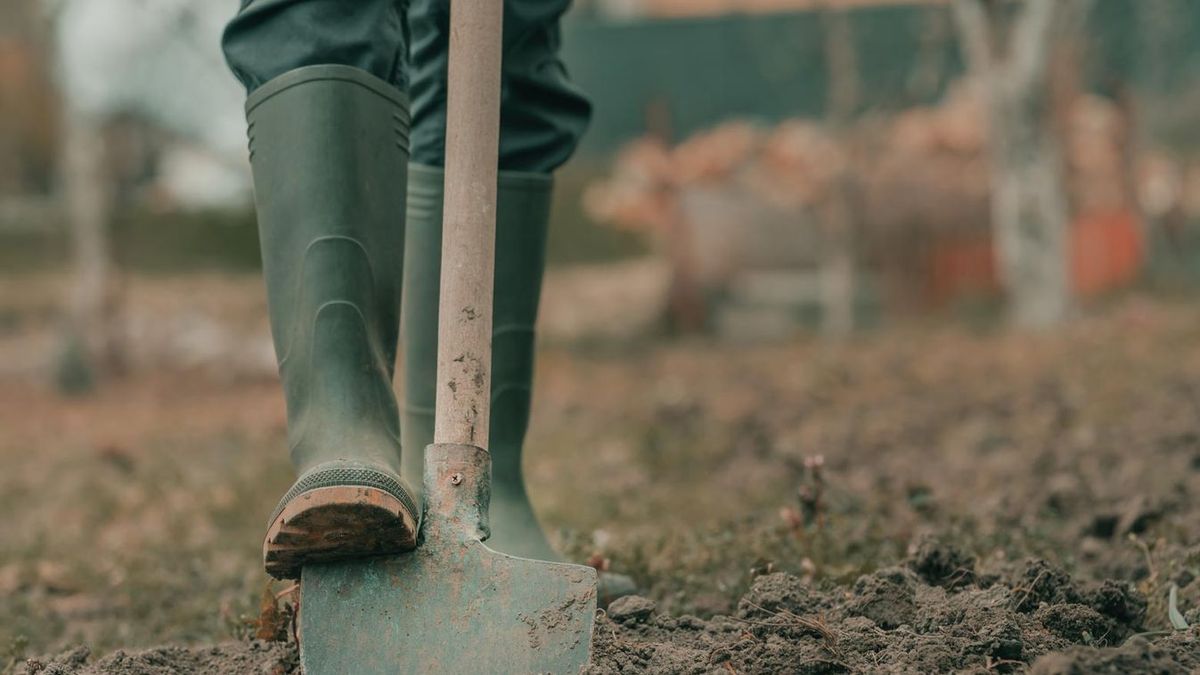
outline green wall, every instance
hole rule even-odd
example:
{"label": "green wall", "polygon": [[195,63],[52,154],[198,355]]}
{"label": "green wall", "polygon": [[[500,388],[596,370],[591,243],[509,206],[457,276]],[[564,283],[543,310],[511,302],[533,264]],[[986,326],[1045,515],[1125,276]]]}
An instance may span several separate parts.
{"label": "green wall", "polygon": [[[768,122],[796,116],[817,117],[825,113],[828,79],[822,44],[822,19],[817,13],[770,14],[621,22],[582,18],[567,23],[563,54],[574,79],[593,97],[597,109],[593,125],[581,149],[582,158],[600,159],[647,129],[647,110],[666,109],[671,135],[678,139],[732,117],[759,119]],[[1118,82],[1131,83],[1141,91],[1167,96],[1196,84],[1200,75],[1200,0],[1100,0],[1093,15],[1087,76],[1093,88],[1103,91],[1114,88]],[[861,100],[863,110],[893,110],[936,100],[947,82],[962,73],[962,65],[947,8],[891,6],[851,11],[862,85]],[[1141,29],[1134,4],[1140,2],[1161,2],[1175,7],[1169,34],[1151,38]],[[912,86],[917,63],[941,61],[941,75],[931,88]],[[941,22],[943,40],[923,47],[921,37],[931,21]]]}

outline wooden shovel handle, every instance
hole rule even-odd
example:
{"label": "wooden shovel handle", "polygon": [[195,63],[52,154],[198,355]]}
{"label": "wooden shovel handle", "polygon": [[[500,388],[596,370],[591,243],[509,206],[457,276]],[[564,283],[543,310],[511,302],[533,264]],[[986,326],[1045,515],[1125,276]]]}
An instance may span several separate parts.
{"label": "wooden shovel handle", "polygon": [[489,426],[493,282],[500,104],[503,0],[451,0],[442,261],[439,306],[439,348],[434,443],[487,447]]}

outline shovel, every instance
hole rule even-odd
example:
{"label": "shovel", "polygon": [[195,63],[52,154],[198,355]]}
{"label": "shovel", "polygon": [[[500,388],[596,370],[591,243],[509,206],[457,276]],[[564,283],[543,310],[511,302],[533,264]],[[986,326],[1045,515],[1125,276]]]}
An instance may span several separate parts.
{"label": "shovel", "polygon": [[522,559],[487,548],[491,465],[487,448],[489,422],[493,267],[498,151],[502,0],[452,0],[442,275],[441,281],[437,395],[434,443],[426,448],[424,471],[425,514],[418,549],[400,556],[309,566],[302,569],[303,609],[299,618],[302,668],[307,675],[427,673],[575,673],[587,662],[596,603],[596,572],[590,567]]}

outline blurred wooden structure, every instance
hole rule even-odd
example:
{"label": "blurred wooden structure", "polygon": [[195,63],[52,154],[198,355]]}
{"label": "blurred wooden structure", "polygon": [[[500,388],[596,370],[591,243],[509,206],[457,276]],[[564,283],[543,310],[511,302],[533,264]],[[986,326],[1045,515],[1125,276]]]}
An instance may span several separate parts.
{"label": "blurred wooden structure", "polygon": [[[1000,282],[990,224],[991,169],[987,154],[987,120],[977,87],[957,85],[940,105],[913,109],[883,121],[864,121],[837,135],[825,123],[792,120],[771,128],[735,121],[694,136],[673,148],[652,137],[631,143],[619,155],[611,175],[590,188],[584,204],[597,220],[650,235],[676,270],[673,310],[686,327],[707,316],[719,330],[730,315],[779,330],[797,325],[778,318],[780,311],[797,318],[803,306],[822,307],[822,274],[831,259],[827,209],[837,205],[841,176],[855,175],[854,260],[887,294],[880,299],[892,307],[937,307],[971,297],[999,294]],[[1130,181],[1125,114],[1117,103],[1082,93],[1067,105],[1061,135],[1066,161],[1065,198],[1071,209],[1064,238],[1067,282],[1072,293],[1084,297],[1105,293],[1132,283],[1144,263],[1144,245],[1136,194],[1122,187]],[[1158,165],[1166,160],[1148,155],[1143,162]]]}

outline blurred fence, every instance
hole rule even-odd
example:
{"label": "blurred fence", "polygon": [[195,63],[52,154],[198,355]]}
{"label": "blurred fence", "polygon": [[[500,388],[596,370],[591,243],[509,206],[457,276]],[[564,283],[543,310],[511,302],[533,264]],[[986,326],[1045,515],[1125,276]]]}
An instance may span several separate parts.
{"label": "blurred fence", "polygon": [[[581,159],[603,162],[625,142],[646,132],[676,141],[732,117],[773,122],[792,117],[824,117],[830,96],[829,70],[822,44],[824,26],[819,11],[613,21],[582,13],[566,23],[563,50],[571,75],[595,99],[596,117],[581,149]],[[1143,96],[1145,122],[1151,133],[1179,148],[1197,146],[1195,128],[1200,106],[1178,104],[1200,99],[1200,3],[1193,0],[1099,0],[1091,21],[1089,52],[1084,65],[1090,89],[1106,94],[1127,86]],[[859,83],[858,111],[894,111],[936,100],[962,71],[956,36],[946,5],[887,5],[854,8],[849,13]],[[0,21],[0,158],[0,193],[52,189],[55,115],[45,30],[39,30],[33,1],[7,0]],[[216,43],[180,47],[192,51],[211,45],[210,61],[220,64]],[[223,16],[226,12],[204,11],[204,16]],[[240,133],[234,133],[234,146],[241,143]],[[120,39],[138,40],[134,33]]]}
{"label": "blurred fence", "polygon": [[[798,13],[616,21],[581,19],[568,24],[564,41],[565,59],[573,77],[596,101],[596,117],[581,151],[585,158],[604,159],[623,143],[646,132],[677,140],[733,117],[775,122],[790,117],[824,117],[830,97],[829,69],[823,47],[823,24],[819,12]],[[1087,85],[1095,92],[1112,94],[1126,86],[1161,103],[1195,90],[1200,97],[1200,2],[1189,0],[1099,0],[1093,14],[1083,66]],[[857,8],[849,12],[860,83],[859,111],[894,111],[936,100],[964,69],[948,7],[935,5],[888,6]],[[1153,112],[1156,136],[1200,138],[1189,125],[1200,113]]]}

